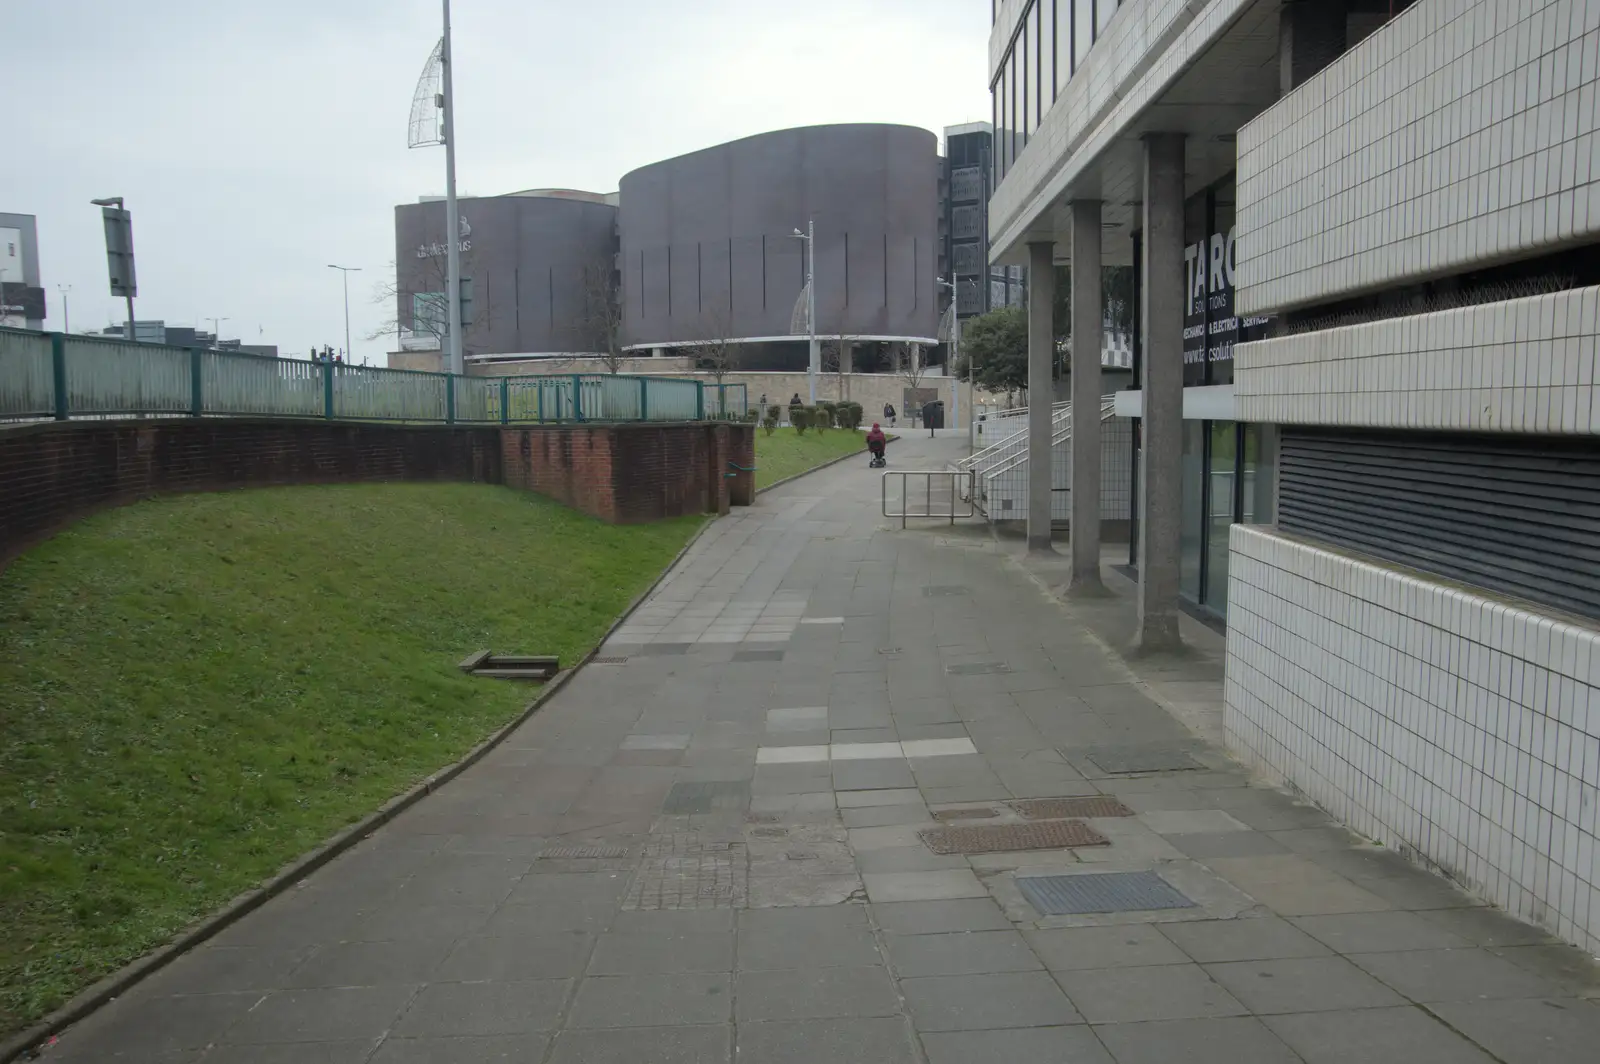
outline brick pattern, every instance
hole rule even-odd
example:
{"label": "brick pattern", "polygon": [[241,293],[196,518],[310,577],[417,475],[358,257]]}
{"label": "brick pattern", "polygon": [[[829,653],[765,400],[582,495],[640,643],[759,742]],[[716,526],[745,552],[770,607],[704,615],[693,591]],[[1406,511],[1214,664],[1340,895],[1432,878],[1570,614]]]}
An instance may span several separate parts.
{"label": "brick pattern", "polygon": [[503,484],[535,491],[612,523],[635,523],[700,512],[726,513],[735,500],[745,506],[754,496],[753,476],[725,477],[730,459],[753,465],[754,429],[744,425],[681,423],[552,426],[520,428],[392,425],[307,420],[170,418],[138,421],[81,421],[0,429],[0,566],[31,545],[91,512],[158,494],[299,484],[434,480]]}
{"label": "brick pattern", "polygon": [[[728,513],[736,494],[745,499],[754,499],[752,474],[728,477],[730,460],[743,455],[740,465],[753,466],[754,427],[721,423],[661,423],[651,424],[555,425],[501,429],[506,484],[544,494],[611,523],[638,523],[701,512]],[[741,488],[734,487],[741,477],[749,481]]]}
{"label": "brick pattern", "polygon": [[1600,236],[1600,140],[1600,5],[1588,0],[1430,0],[1416,4],[1239,131],[1237,145],[1240,230],[1238,312],[1267,313],[1510,257],[1521,257]]}
{"label": "brick pattern", "polygon": [[1593,402],[1600,354],[1600,286],[1388,320],[1238,345],[1235,356],[1235,392],[1239,419],[1252,422],[1425,429],[1587,434],[1600,433],[1600,406]]}
{"label": "brick pattern", "polygon": [[502,478],[497,428],[381,425],[315,421],[186,418],[137,421],[90,421],[8,428],[0,434],[0,564],[9,560],[28,545],[97,510],[161,493],[278,485],[439,479],[498,484]]}
{"label": "brick pattern", "polygon": [[1290,783],[1353,829],[1401,852],[1415,854],[1501,907],[1593,952],[1600,949],[1600,636],[1594,629],[1402,570],[1309,545],[1264,528],[1232,526],[1224,709],[1228,746],[1252,767]]}

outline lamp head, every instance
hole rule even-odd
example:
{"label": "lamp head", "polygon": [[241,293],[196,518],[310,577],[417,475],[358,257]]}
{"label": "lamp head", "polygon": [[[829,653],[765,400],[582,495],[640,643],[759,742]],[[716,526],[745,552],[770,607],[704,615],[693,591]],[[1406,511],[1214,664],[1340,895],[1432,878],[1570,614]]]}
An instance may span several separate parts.
{"label": "lamp head", "polygon": [[91,200],[91,204],[104,207],[111,207],[122,208],[124,204],[124,199],[120,196],[111,197]]}

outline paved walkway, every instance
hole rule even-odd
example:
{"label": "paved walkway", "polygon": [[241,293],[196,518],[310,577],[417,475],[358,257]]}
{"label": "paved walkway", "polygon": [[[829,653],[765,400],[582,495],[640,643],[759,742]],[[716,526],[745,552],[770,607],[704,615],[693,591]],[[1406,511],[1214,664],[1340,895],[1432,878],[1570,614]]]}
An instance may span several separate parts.
{"label": "paved walkway", "polygon": [[[1543,1064],[1596,1060],[1600,1016],[1585,959],[1380,850],[1359,845],[1315,811],[1248,781],[1148,696],[1165,684],[1216,685],[1214,663],[1171,663],[1147,686],[1082,625],[1091,612],[1063,610],[978,530],[893,527],[878,516],[879,479],[861,461],[807,477],[720,521],[591,666],[484,762],[354,850],[63,1036],[47,1060],[315,1064],[490,1061],[817,1064],[1404,1062]],[[895,465],[942,465],[959,441],[921,439],[894,446]],[[937,850],[993,848],[998,838],[1071,848],[962,854]],[[1094,799],[1036,807],[1025,799]]]}

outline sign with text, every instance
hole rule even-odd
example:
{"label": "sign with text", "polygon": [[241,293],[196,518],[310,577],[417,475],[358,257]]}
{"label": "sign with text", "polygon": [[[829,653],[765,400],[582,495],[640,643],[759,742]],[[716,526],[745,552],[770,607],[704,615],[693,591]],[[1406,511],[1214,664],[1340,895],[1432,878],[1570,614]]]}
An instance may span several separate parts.
{"label": "sign with text", "polygon": [[[1268,319],[1264,317],[1238,318],[1234,312],[1235,271],[1237,226],[1225,233],[1214,233],[1206,240],[1186,247],[1186,296],[1184,326],[1184,384],[1208,383],[1206,363],[1232,363],[1234,344],[1263,337]],[[1223,373],[1211,372],[1210,383],[1222,383],[1231,379],[1231,365]]]}

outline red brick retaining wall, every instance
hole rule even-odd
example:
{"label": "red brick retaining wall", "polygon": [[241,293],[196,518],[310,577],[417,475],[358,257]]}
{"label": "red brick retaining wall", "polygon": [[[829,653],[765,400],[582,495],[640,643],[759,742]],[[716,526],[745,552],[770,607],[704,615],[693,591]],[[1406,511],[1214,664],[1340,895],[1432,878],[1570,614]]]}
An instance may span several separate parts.
{"label": "red brick retaining wall", "polygon": [[639,522],[696,512],[727,512],[732,481],[722,476],[741,439],[753,450],[753,430],[748,426],[704,423],[571,425],[501,428],[497,426],[419,426],[290,419],[175,419],[76,421],[0,428],[0,565],[30,545],[91,512],[157,494],[273,485],[420,480],[502,483],[540,492],[610,522]]}

